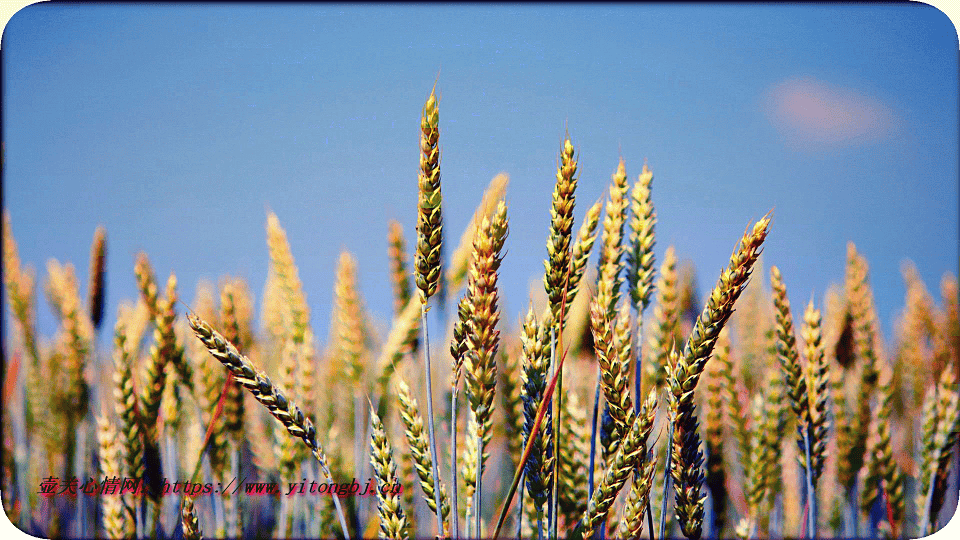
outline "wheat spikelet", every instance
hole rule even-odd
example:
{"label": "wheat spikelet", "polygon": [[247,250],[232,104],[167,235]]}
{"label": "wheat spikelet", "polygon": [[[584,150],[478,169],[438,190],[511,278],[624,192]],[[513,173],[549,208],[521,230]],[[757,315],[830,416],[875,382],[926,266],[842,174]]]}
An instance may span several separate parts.
{"label": "wheat spikelet", "polygon": [[845,427],[840,431],[845,436],[837,441],[846,444],[841,449],[840,462],[841,466],[838,472],[840,483],[850,491],[859,471],[863,467],[871,417],[870,402],[877,383],[876,358],[874,348],[874,337],[873,302],[867,279],[867,268],[865,260],[857,252],[854,245],[848,243],[846,284],[848,301],[853,330],[853,345],[855,356],[860,361],[861,375],[858,388],[854,414],[851,419],[849,428]]}
{"label": "wheat spikelet", "polygon": [[868,514],[878,499],[888,506],[888,518],[892,518],[892,522],[887,522],[893,537],[897,537],[896,531],[901,531],[906,511],[904,487],[905,479],[904,475],[893,458],[890,423],[891,419],[893,394],[891,388],[892,372],[889,367],[885,366],[880,369],[879,390],[880,397],[874,421],[875,433],[867,455],[867,472],[861,497],[861,511]]}
{"label": "wheat spikelet", "polygon": [[724,421],[731,413],[724,405],[725,394],[722,388],[726,382],[725,372],[733,373],[730,355],[729,330],[724,329],[718,336],[714,352],[715,361],[708,366],[705,372],[707,396],[707,408],[705,418],[705,440],[707,452],[706,465],[706,483],[712,497],[714,521],[713,528],[715,536],[722,537],[727,521],[727,505],[729,498],[726,488],[727,473],[724,464]]}
{"label": "wheat spikelet", "polygon": [[[245,313],[237,307],[244,305],[244,298],[248,298],[249,293],[241,280],[226,281],[221,287],[220,302],[220,317],[225,338],[228,342],[235,343],[238,350],[241,354],[250,347],[251,343],[249,339],[241,329],[241,324],[248,328],[249,313]],[[244,395],[239,385],[234,380],[227,389],[227,393],[224,404],[224,426],[227,432],[237,445],[243,440],[244,411]],[[303,376],[304,380],[310,380],[310,377]]]}
{"label": "wheat spikelet", "polygon": [[936,334],[941,336],[947,351],[946,357],[955,370],[954,377],[960,379],[960,288],[958,284],[957,277],[946,273],[941,280],[941,294],[943,309],[943,313],[940,319],[939,330]]}
{"label": "wheat spikelet", "polygon": [[642,171],[632,189],[630,199],[631,214],[630,225],[630,249],[627,254],[627,282],[630,289],[631,299],[639,314],[647,304],[653,291],[654,279],[654,265],[655,259],[653,250],[655,238],[654,229],[657,219],[651,198],[653,175],[645,162]]}
{"label": "wheat spikelet", "polygon": [[606,212],[603,223],[603,237],[599,255],[597,291],[594,302],[599,304],[605,315],[612,321],[620,296],[620,290],[623,280],[623,229],[626,219],[628,183],[623,160],[621,158],[617,170],[612,177],[613,182],[609,189],[610,197],[606,205]]}
{"label": "wheat spikelet", "polygon": [[947,365],[941,376],[937,391],[937,416],[939,420],[934,442],[936,453],[935,457],[932,461],[936,468],[931,467],[932,475],[932,488],[930,495],[928,519],[930,524],[935,525],[936,519],[944,505],[953,454],[960,438],[960,388],[955,377],[953,366]]}
{"label": "wheat spikelet", "polygon": [[93,243],[91,249],[90,269],[87,306],[90,319],[95,330],[99,328],[102,323],[104,312],[105,278],[106,246],[106,229],[101,225],[95,231]]}
{"label": "wheat spikelet", "polygon": [[390,277],[393,290],[393,298],[394,316],[399,315],[407,304],[411,296],[410,275],[405,241],[402,227],[398,221],[390,220],[388,227],[388,256],[390,264]]}
{"label": "wheat spikelet", "polygon": [[288,333],[295,343],[304,343],[309,324],[309,309],[285,230],[281,226],[278,218],[274,213],[270,212],[267,217],[267,240],[271,263],[270,267],[276,278],[282,300],[289,317],[292,327]]}
{"label": "wheat spikelet", "polygon": [[483,218],[491,218],[497,207],[498,202],[504,198],[509,181],[509,176],[503,172],[493,178],[484,192],[482,198],[471,219],[464,230],[459,242],[450,259],[449,267],[446,271],[445,278],[446,283],[451,291],[457,290],[466,278],[472,253],[474,235]]}
{"label": "wheat spikelet", "polygon": [[572,308],[576,303],[580,284],[584,275],[587,263],[598,233],[599,216],[602,207],[600,199],[587,209],[587,210],[572,249],[569,278],[567,285],[567,313],[574,313]]}
{"label": "wheat spikelet", "polygon": [[437,292],[441,273],[441,254],[443,221],[442,216],[442,202],[440,168],[440,151],[438,146],[439,132],[439,118],[437,96],[432,90],[422,110],[421,120],[419,188],[417,234],[417,246],[415,258],[415,280],[421,293],[421,303],[426,304],[430,297]]}
{"label": "wheat spikelet", "polygon": [[[546,388],[550,361],[549,354],[549,344],[545,327],[537,321],[531,305],[524,323],[520,337],[522,345],[523,383],[522,396],[524,417],[523,432],[524,447],[528,444],[536,419],[537,411]],[[552,485],[553,448],[552,441],[552,416],[548,410],[532,443],[530,455],[525,465],[525,487],[536,512],[541,512]]]}
{"label": "wheat spikelet", "polygon": [[474,241],[474,259],[471,266],[467,289],[473,315],[467,333],[467,354],[464,362],[467,396],[480,428],[476,434],[486,444],[491,436],[493,404],[497,367],[496,356],[499,345],[499,331],[495,328],[500,319],[498,304],[497,275],[501,260],[501,253],[508,230],[505,204],[501,200],[492,219],[483,220]]}
{"label": "wheat spikelet", "polygon": [[802,335],[805,345],[805,356],[807,360],[807,367],[805,374],[809,398],[807,404],[811,418],[811,426],[808,431],[810,438],[810,449],[813,473],[813,485],[816,489],[818,479],[822,474],[826,457],[826,442],[829,426],[828,400],[830,396],[828,386],[830,381],[829,366],[824,353],[820,328],[821,322],[820,310],[815,309],[812,298],[805,309]]}
{"label": "wheat spikelet", "polygon": [[[434,489],[433,464],[428,437],[418,406],[418,402],[413,396],[409,387],[405,381],[398,380],[397,385],[400,416],[405,429],[405,436],[408,443],[425,500],[432,512],[436,513],[436,498]],[[450,511],[446,490],[441,479],[440,486],[441,516],[446,526]]]}
{"label": "wheat spikelet", "polygon": [[371,460],[375,473],[378,489],[378,509],[380,521],[380,538],[399,539],[408,539],[408,523],[400,504],[400,494],[393,492],[394,486],[399,484],[392,449],[385,432],[382,422],[371,404],[370,409],[370,415],[372,427],[371,438]]}
{"label": "wheat spikelet", "polygon": [[203,540],[203,535],[199,523],[194,504],[193,498],[186,494],[183,498],[181,513],[181,520],[184,540]]}
{"label": "wheat spikelet", "polygon": [[[122,479],[126,477],[123,465],[126,459],[124,447],[115,427],[103,416],[97,416],[97,436],[99,447],[100,471],[105,479]],[[102,494],[101,499],[104,530],[108,538],[127,538],[133,536],[135,532],[133,511],[118,490],[112,494]]]}
{"label": "wheat spikelet", "polygon": [[656,392],[651,390],[639,414],[635,418],[628,431],[604,473],[581,519],[581,535],[584,540],[588,539],[599,525],[603,523],[618,494],[629,476],[636,468],[643,467],[646,475],[651,464],[645,462],[647,451],[647,442],[652,429],[656,413]]}
{"label": "wheat spikelet", "polygon": [[585,408],[577,392],[570,390],[562,401],[564,421],[561,425],[559,437],[558,488],[558,498],[559,510],[568,525],[573,525],[586,509],[588,477],[586,472],[588,465],[590,429]]}
{"label": "wheat spikelet", "polygon": [[[800,430],[805,430],[810,424],[811,418],[806,380],[800,362],[796,339],[794,332],[792,315],[786,289],[779,270],[776,266],[771,266],[771,283],[776,314],[777,353],[783,373],[786,390],[790,405],[801,426]],[[799,448],[803,449],[803,435],[798,440]]]}
{"label": "wheat spikelet", "polygon": [[666,372],[670,350],[676,346],[679,334],[678,301],[676,266],[676,256],[673,246],[669,246],[665,253],[656,287],[656,297],[657,301],[653,311],[655,320],[649,343],[653,356],[647,364],[648,375],[651,384],[658,388],[663,386],[666,380]]}
{"label": "wheat spikelet", "polygon": [[420,330],[420,304],[411,298],[405,307],[396,317],[386,341],[381,348],[381,352],[377,361],[378,373],[377,384],[379,393],[385,397],[392,376],[407,352],[412,351],[418,334]]}
{"label": "wheat spikelet", "polygon": [[127,342],[126,313],[122,312],[118,314],[115,332],[113,357],[114,361],[114,396],[116,412],[120,422],[120,439],[125,449],[125,470],[133,479],[141,479],[144,475],[144,469],[143,460],[144,448],[138,410],[138,401],[134,386],[132,366],[133,356]]}
{"label": "wheat spikelet", "polygon": [[246,356],[241,355],[233,345],[228,342],[205,322],[192,313],[187,314],[190,327],[207,348],[211,355],[233,373],[238,383],[248,390],[287,430],[290,435],[302,439],[318,462],[327,480],[333,480],[326,456],[317,439],[316,431],[311,420],[307,418],[296,404],[289,401],[283,392],[262,372],[256,368]]}
{"label": "wheat spikelet", "polygon": [[76,419],[82,418],[86,413],[89,388],[84,373],[93,338],[92,324],[86,314],[81,311],[78,285],[73,264],[62,266],[55,260],[51,259],[48,263],[48,273],[50,277],[46,287],[46,292],[52,306],[60,319],[67,351],[66,372],[69,384],[65,398],[69,413]]}
{"label": "wheat spikelet", "polygon": [[333,324],[336,345],[335,352],[336,357],[343,364],[347,378],[355,386],[359,385],[363,372],[363,361],[364,350],[361,306],[356,284],[356,259],[349,253],[345,251],[340,254],[337,265],[334,292],[334,311]]}
{"label": "wheat spikelet", "polygon": [[523,447],[524,404],[522,399],[524,380],[523,367],[522,344],[518,339],[514,338],[501,349],[500,369],[498,371],[500,385],[503,391],[499,393],[502,404],[502,410],[504,414],[503,432],[508,456],[512,463],[514,468],[518,465],[517,461]]}
{"label": "wheat spikelet", "polygon": [[563,325],[560,315],[561,307],[567,289],[567,279],[572,258],[571,247],[572,242],[573,212],[575,204],[575,192],[578,180],[575,176],[577,169],[577,162],[574,157],[575,150],[568,136],[564,138],[562,147],[550,212],[551,218],[547,241],[547,258],[544,263],[545,268],[544,283],[552,316],[551,320]]}
{"label": "wheat spikelet", "polygon": [[695,415],[694,391],[710,357],[718,334],[733,311],[733,306],[746,284],[768,230],[770,219],[767,215],[745,232],[729,263],[713,290],[684,347],[683,354],[667,376],[672,397],[671,408],[675,411],[674,424],[672,475],[675,481],[676,501],[676,511],[684,535],[693,539],[699,538],[702,531],[703,501],[699,495],[704,476],[701,470],[702,456],[699,447],[698,423]]}
{"label": "wheat spikelet", "polygon": [[616,442],[626,433],[627,429],[632,423],[635,413],[629,390],[630,386],[628,374],[624,369],[625,360],[630,359],[629,316],[629,305],[624,302],[615,319],[610,318],[603,301],[598,294],[591,305],[591,327],[600,373],[600,384],[604,397],[610,408],[610,414],[614,422],[612,435],[614,442],[612,449],[616,450]]}

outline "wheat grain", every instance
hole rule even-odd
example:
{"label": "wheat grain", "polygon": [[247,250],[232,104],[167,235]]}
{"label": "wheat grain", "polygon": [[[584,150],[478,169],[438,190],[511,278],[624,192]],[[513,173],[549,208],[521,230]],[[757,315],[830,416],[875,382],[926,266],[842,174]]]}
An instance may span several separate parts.
{"label": "wheat grain", "polygon": [[370,417],[372,425],[371,440],[371,460],[375,473],[378,489],[378,509],[380,521],[380,538],[399,539],[408,539],[408,523],[400,504],[400,493],[394,493],[394,486],[399,484],[392,449],[387,438],[382,422],[371,404],[370,409]]}

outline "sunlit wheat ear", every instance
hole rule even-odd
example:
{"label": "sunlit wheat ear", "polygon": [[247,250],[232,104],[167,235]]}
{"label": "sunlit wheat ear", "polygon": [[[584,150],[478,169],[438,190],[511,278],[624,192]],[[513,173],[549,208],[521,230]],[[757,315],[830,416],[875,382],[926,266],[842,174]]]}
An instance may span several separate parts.
{"label": "sunlit wheat ear", "polygon": [[279,295],[292,325],[289,334],[295,343],[303,343],[309,326],[310,315],[304,291],[285,231],[281,226],[278,218],[274,213],[270,212],[267,217],[267,240],[271,264],[270,268],[276,277],[279,290]]}
{"label": "sunlit wheat ear", "polygon": [[[249,301],[249,293],[241,280],[224,283],[221,289],[220,308],[220,317],[225,339],[231,343],[235,343],[239,352],[243,353],[251,344],[251,340],[241,326],[249,328],[249,313],[244,313],[244,304]],[[226,431],[237,444],[244,439],[243,430],[244,418],[245,414],[244,395],[240,386],[235,381],[228,387],[224,405],[224,423]]]}
{"label": "sunlit wheat ear", "polygon": [[648,447],[648,439],[653,427],[656,411],[656,392],[651,390],[640,413],[636,416],[625,437],[620,444],[595,491],[581,520],[581,536],[585,540],[591,537],[596,528],[602,524],[618,494],[631,473],[638,467],[643,467],[643,478],[648,477],[650,464],[645,463]]}
{"label": "sunlit wheat ear", "polygon": [[838,422],[841,438],[837,440],[840,444],[838,479],[848,492],[853,489],[856,478],[865,461],[866,448],[871,419],[871,402],[877,382],[876,354],[874,350],[875,318],[872,294],[868,282],[866,261],[857,251],[853,244],[849,243],[847,248],[846,291],[852,335],[852,349],[856,360],[860,368],[860,379],[858,383],[853,413],[846,424]]}
{"label": "sunlit wheat ear", "polygon": [[349,252],[342,252],[337,262],[336,279],[334,290],[334,317],[336,352],[336,356],[343,365],[347,378],[354,387],[358,388],[361,383],[364,366],[362,360],[364,351],[361,307],[357,287],[357,266],[355,258]]}
{"label": "sunlit wheat ear", "polygon": [[874,423],[875,427],[871,444],[868,448],[867,463],[867,473],[864,479],[864,488],[861,494],[861,512],[868,513],[876,501],[880,500],[887,509],[886,521],[887,533],[896,538],[902,530],[906,509],[904,488],[906,477],[894,459],[890,424],[893,411],[892,372],[890,367],[884,366],[880,369],[879,388],[879,400]]}
{"label": "sunlit wheat ear", "polygon": [[437,290],[441,269],[442,217],[442,201],[440,175],[439,123],[438,100],[433,90],[423,108],[420,127],[420,168],[418,178],[419,191],[417,233],[417,246],[415,260],[415,274],[417,287],[421,292],[421,301],[425,304]]}
{"label": "sunlit wheat ear", "polygon": [[829,365],[823,349],[821,329],[821,316],[811,299],[805,311],[802,335],[805,345],[805,356],[808,362],[805,374],[809,393],[809,405],[812,425],[810,446],[813,472],[814,488],[821,476],[826,458],[826,444],[830,424],[828,406],[830,395],[829,385],[830,381]]}
{"label": "sunlit wheat ear", "polygon": [[[524,446],[528,442],[535,422],[538,408],[542,400],[549,374],[549,339],[543,325],[538,322],[531,305],[528,311],[520,336],[522,346],[523,384],[521,396],[523,403],[524,417],[523,438]],[[525,490],[537,513],[541,512],[551,486],[552,455],[552,423],[549,410],[532,443],[530,455],[525,465]]]}
{"label": "sunlit wheat ear", "polygon": [[661,387],[665,384],[670,350],[677,345],[679,330],[678,297],[676,268],[677,260],[673,246],[667,246],[656,286],[656,303],[653,309],[654,323],[649,339],[650,348],[653,355],[647,365],[648,378],[651,384],[657,387]]}
{"label": "sunlit wheat ear", "polygon": [[[438,497],[434,491],[434,469],[429,447],[429,441],[419,409],[418,404],[406,382],[400,379],[397,383],[397,392],[400,409],[400,417],[404,426],[404,431],[411,453],[420,485],[423,491],[424,499],[432,512],[436,513],[436,501]],[[441,516],[445,524],[449,517],[450,507],[443,482],[439,480],[440,489],[439,498],[441,502]]]}
{"label": "sunlit wheat ear", "polygon": [[629,305],[625,303],[612,319],[603,301],[598,294],[591,306],[591,326],[600,375],[600,387],[610,408],[610,413],[615,423],[613,434],[615,442],[622,437],[632,423],[635,413],[631,397],[628,374],[624,369],[624,360],[630,358],[629,327]]}
{"label": "sunlit wheat ear", "polygon": [[587,418],[587,410],[576,391],[570,390],[562,400],[563,412],[563,420],[559,435],[560,451],[558,469],[559,509],[568,526],[572,526],[586,509],[588,476],[586,469],[588,465],[590,428]]}
{"label": "sunlit wheat ear", "polygon": [[[440,172],[439,123],[438,103],[434,88],[426,101],[421,115],[420,130],[420,164],[418,178],[417,242],[414,263],[415,282],[420,292],[421,318],[423,331],[424,371],[426,387],[427,423],[435,486],[434,493],[439,497],[438,457],[434,421],[429,335],[427,323],[427,305],[431,296],[437,292],[442,272],[442,232],[443,226]],[[437,517],[437,534],[442,534],[444,526],[438,512]],[[435,507],[441,507],[440,501],[436,498]]]}
{"label": "sunlit wheat ear", "polygon": [[475,233],[484,217],[490,219],[496,210],[499,201],[505,198],[506,189],[509,183],[509,176],[504,173],[500,173],[491,180],[483,194],[481,201],[476,208],[470,221],[467,225],[451,257],[445,276],[446,284],[452,293],[458,289],[467,277],[469,266],[473,251],[473,241]]}
{"label": "sunlit wheat ear", "polygon": [[[106,478],[122,478],[126,477],[124,464],[126,455],[123,443],[114,425],[104,416],[97,416],[97,438],[99,445],[100,472]],[[132,509],[118,492],[114,494],[105,494],[101,496],[104,529],[108,538],[124,538],[131,537],[135,532],[135,523]]]}
{"label": "sunlit wheat ear", "polygon": [[714,359],[706,369],[704,374],[707,394],[706,399],[707,410],[705,414],[705,445],[707,450],[706,465],[706,483],[712,499],[713,525],[715,536],[722,537],[727,524],[727,509],[730,498],[726,488],[727,470],[724,461],[724,450],[725,446],[724,425],[729,413],[724,403],[723,387],[727,382],[724,376],[728,369],[732,372],[730,365],[730,353],[729,330],[725,328],[718,336],[714,352]]}
{"label": "sunlit wheat ear", "polygon": [[672,395],[671,405],[676,411],[674,423],[672,476],[675,482],[677,516],[684,535],[692,539],[699,538],[702,532],[703,500],[700,495],[703,478],[698,423],[695,413],[694,391],[710,357],[719,333],[732,313],[734,304],[747,283],[763,242],[767,234],[770,221],[769,214],[747,229],[731,257],[729,265],[722,273],[694,327],[684,347],[682,355],[668,377],[670,391]]}
{"label": "sunlit wheat ear", "polygon": [[408,257],[403,228],[397,220],[390,220],[388,234],[388,254],[390,265],[390,277],[393,293],[394,317],[401,313],[411,297],[410,272],[408,266]]}
{"label": "sunlit wheat ear", "polygon": [[654,287],[654,265],[655,259],[653,249],[655,242],[654,228],[657,220],[651,197],[653,174],[645,163],[636,183],[631,190],[630,201],[631,216],[630,220],[629,249],[627,253],[627,282],[634,307],[640,314],[649,302]]}
{"label": "sunlit wheat ear", "polygon": [[65,341],[67,355],[65,369],[69,383],[65,396],[69,414],[78,420],[84,416],[88,407],[89,387],[84,374],[93,341],[93,329],[86,312],[82,310],[75,270],[72,264],[61,265],[56,260],[50,259],[47,266],[49,277],[46,288],[47,296],[59,319]]}
{"label": "sunlit wheat ear", "polygon": [[553,320],[560,322],[560,312],[566,290],[567,279],[571,258],[572,230],[574,219],[575,192],[578,180],[576,176],[577,162],[574,158],[575,150],[568,136],[562,146],[550,212],[551,218],[547,242],[547,257],[544,263],[545,267],[544,284]]}
{"label": "sunlit wheat ear", "polygon": [[91,249],[90,269],[88,291],[87,309],[91,321],[95,330],[99,329],[104,315],[104,302],[106,275],[106,230],[102,225],[97,227]]}
{"label": "sunlit wheat ear", "polygon": [[395,486],[399,486],[395,463],[391,446],[387,438],[382,422],[371,404],[370,409],[370,415],[372,427],[371,438],[371,462],[373,466],[376,478],[378,490],[377,496],[380,527],[379,538],[404,539],[408,538],[408,523],[400,504],[401,498],[400,494],[395,492]]}
{"label": "sunlit wheat ear", "polygon": [[937,519],[944,504],[950,467],[954,450],[960,438],[960,387],[954,374],[954,366],[948,364],[942,372],[933,398],[937,402],[932,407],[936,427],[930,430],[925,427],[924,439],[929,438],[929,432],[933,432],[931,444],[924,441],[929,448],[926,453],[929,457],[922,462],[927,466],[927,470],[921,470],[921,496],[925,499],[922,506],[923,512],[920,522],[920,534],[927,534],[937,527]]}
{"label": "sunlit wheat ear", "polygon": [[[500,342],[498,324],[500,320],[499,297],[497,285],[498,273],[502,259],[501,253],[508,233],[507,210],[506,204],[501,201],[491,219],[483,218],[474,241],[474,257],[471,265],[466,294],[469,298],[472,309],[472,318],[466,332],[467,353],[464,364],[466,393],[471,409],[477,420],[478,430],[470,435],[478,438],[479,461],[477,473],[478,504],[482,495],[482,477],[485,463],[484,450],[492,435],[492,420],[497,373],[496,359]],[[476,506],[479,527],[480,506]]]}
{"label": "sunlit wheat ear", "polygon": [[138,417],[139,412],[138,399],[135,392],[132,366],[134,359],[134,354],[127,342],[126,314],[121,312],[118,316],[115,331],[113,356],[114,362],[114,396],[116,412],[120,422],[119,437],[125,449],[125,464],[126,474],[135,479],[142,479],[144,475],[144,466],[143,462],[144,448],[140,421]]}
{"label": "sunlit wheat ear", "polygon": [[[241,355],[234,346],[227,341],[207,324],[192,313],[187,314],[190,326],[198,338],[204,343],[210,354],[234,374],[235,379],[255,397],[287,430],[291,436],[302,439],[317,460],[327,481],[333,481],[327,458],[317,439],[316,431],[310,419],[306,417],[297,405],[288,401],[283,392],[245,356]],[[338,499],[334,496],[343,534],[348,535],[346,524]]]}
{"label": "sunlit wheat ear", "polygon": [[594,301],[598,302],[604,313],[612,320],[620,297],[620,290],[623,280],[623,255],[624,251],[623,232],[628,204],[627,195],[628,185],[624,162],[621,158],[617,171],[613,174],[603,224],[603,235],[600,247],[598,266],[598,280],[596,296]]}
{"label": "sunlit wheat ear", "polygon": [[183,535],[184,540],[203,540],[203,534],[199,524],[199,521],[194,504],[194,499],[188,495],[184,495],[181,510],[181,519]]}

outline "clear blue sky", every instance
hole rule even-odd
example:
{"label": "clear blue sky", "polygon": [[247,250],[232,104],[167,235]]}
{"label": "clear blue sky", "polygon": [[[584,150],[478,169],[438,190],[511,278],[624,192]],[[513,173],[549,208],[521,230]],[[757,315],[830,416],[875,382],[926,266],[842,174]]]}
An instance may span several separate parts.
{"label": "clear blue sky", "polygon": [[[192,301],[197,280],[228,274],[245,276],[260,298],[267,268],[265,211],[275,211],[289,236],[319,336],[327,336],[335,263],[342,248],[358,258],[361,291],[374,315],[387,320],[391,306],[385,238],[389,218],[399,219],[411,244],[414,236],[419,113],[439,70],[443,193],[448,239],[458,238],[488,181],[501,170],[509,174],[510,236],[502,272],[506,321],[513,323],[526,306],[529,283],[540,278],[557,155],[566,128],[579,152],[578,215],[605,192],[621,151],[633,181],[646,157],[653,170],[658,262],[670,243],[697,267],[701,296],[711,288],[745,226],[775,207],[774,223],[765,248],[765,264],[780,266],[795,306],[843,279],[846,241],[854,241],[870,263],[872,283],[887,337],[904,295],[900,263],[911,258],[936,297],[943,272],[958,272],[958,46],[956,30],[945,15],[925,5],[425,6],[239,5],[87,6],[37,4],[17,13],[3,33],[3,130],[6,164],[2,193],[23,258],[43,275],[47,258],[73,262],[85,284],[91,237],[98,223],[107,226],[109,244],[107,325],[112,325],[118,301],[135,296],[134,254],[146,250],[161,277],[176,271],[185,301]],[[52,336],[53,316],[40,296],[41,332]]]}

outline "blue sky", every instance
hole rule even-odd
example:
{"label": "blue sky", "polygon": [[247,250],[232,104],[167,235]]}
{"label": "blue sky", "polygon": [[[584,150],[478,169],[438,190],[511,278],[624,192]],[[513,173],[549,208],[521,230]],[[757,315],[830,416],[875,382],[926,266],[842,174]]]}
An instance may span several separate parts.
{"label": "blue sky", "polygon": [[[867,258],[886,336],[905,296],[899,265],[910,258],[937,299],[942,273],[958,271],[958,43],[949,18],[928,5],[631,5],[433,6],[237,5],[87,6],[37,4],[19,12],[7,25],[2,40],[5,167],[2,204],[9,210],[22,259],[44,275],[47,258],[73,262],[85,284],[92,231],[102,223],[109,233],[107,326],[113,324],[117,302],[137,296],[132,268],[137,251],[147,251],[160,277],[176,271],[184,300],[191,302],[197,281],[228,274],[246,277],[260,300],[268,263],[265,235],[266,211],[274,211],[287,231],[320,337],[327,335],[335,266],[341,248],[357,255],[361,292],[373,314],[386,321],[391,309],[386,237],[388,219],[399,219],[412,246],[415,226],[419,112],[439,72],[443,192],[448,239],[458,239],[490,178],[506,171],[511,232],[501,275],[506,322],[514,323],[526,306],[530,281],[540,280],[557,154],[568,129],[580,161],[577,216],[605,193],[621,152],[633,181],[646,158],[654,172],[658,265],[668,244],[697,267],[701,297],[711,288],[745,227],[775,207],[774,223],[765,247],[765,265],[779,265],[795,306],[822,299],[828,284],[842,282],[847,241],[853,241]],[[40,332],[53,335],[53,318],[41,296]]]}

